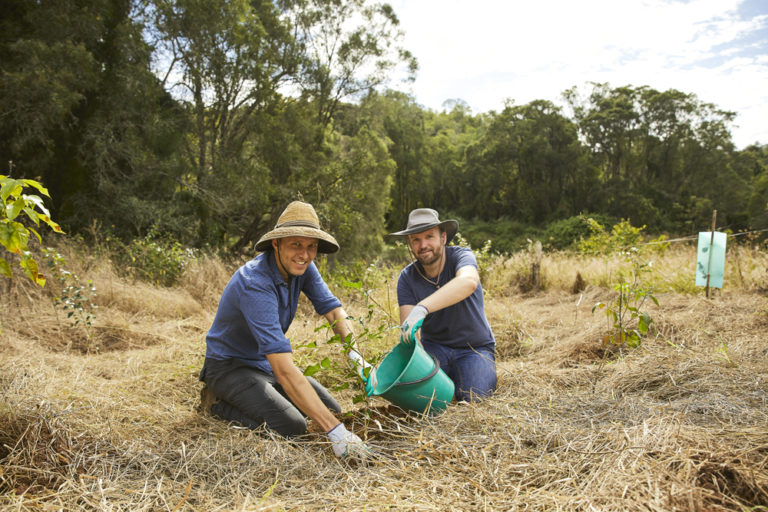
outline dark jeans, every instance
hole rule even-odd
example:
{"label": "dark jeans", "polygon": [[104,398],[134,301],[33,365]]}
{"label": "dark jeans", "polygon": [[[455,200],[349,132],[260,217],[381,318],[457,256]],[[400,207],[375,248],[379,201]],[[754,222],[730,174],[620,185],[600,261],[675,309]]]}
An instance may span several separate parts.
{"label": "dark jeans", "polygon": [[[236,422],[248,428],[256,429],[264,425],[286,437],[304,434],[307,430],[306,417],[290,400],[281,386],[272,375],[246,365],[238,359],[216,360],[206,358],[200,377],[219,400],[211,409],[212,414],[226,420]],[[333,412],[341,412],[341,407],[325,388],[313,378],[306,377],[323,403]]]}
{"label": "dark jeans", "polygon": [[478,400],[491,394],[495,391],[497,384],[494,347],[464,348],[453,348],[422,340],[422,345],[427,352],[437,358],[441,368],[454,383],[456,388],[455,397],[457,401],[467,401]]}

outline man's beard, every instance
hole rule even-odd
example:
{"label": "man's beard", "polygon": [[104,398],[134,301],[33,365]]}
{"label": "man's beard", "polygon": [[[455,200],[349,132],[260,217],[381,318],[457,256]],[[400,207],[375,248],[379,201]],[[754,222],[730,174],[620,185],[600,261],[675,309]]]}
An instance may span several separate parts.
{"label": "man's beard", "polygon": [[423,267],[427,267],[437,263],[440,259],[442,255],[443,248],[444,247],[440,246],[432,252],[432,256],[430,257],[426,255],[422,256],[423,255],[416,255],[417,259],[422,266]]}

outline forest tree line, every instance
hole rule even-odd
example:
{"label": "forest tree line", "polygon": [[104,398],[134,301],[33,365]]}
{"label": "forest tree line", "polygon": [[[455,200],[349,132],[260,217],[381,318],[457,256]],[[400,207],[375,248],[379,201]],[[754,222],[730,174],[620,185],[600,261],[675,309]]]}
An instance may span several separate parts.
{"label": "forest tree line", "polygon": [[[462,231],[474,246],[489,237],[498,250],[512,250],[529,236],[577,235],[579,214],[610,220],[626,219],[652,233],[690,234],[708,228],[713,209],[718,209],[718,227],[735,231],[768,228],[768,146],[756,144],[737,151],[730,133],[736,115],[678,90],[658,91],[643,85],[580,84],[563,92],[563,107],[541,99],[520,106],[510,102],[499,112],[475,113],[460,99],[448,100],[440,112],[424,108],[413,97],[389,88],[395,75],[415,79],[418,61],[403,45],[396,12],[388,4],[361,0],[6,0],[0,18],[0,174],[38,179],[51,191],[51,213],[69,233],[100,231],[125,240],[157,233],[188,246],[247,252],[290,200],[301,198],[314,204],[325,225],[343,245],[342,258],[372,258],[381,252],[386,232],[402,229],[410,209],[427,205],[461,221]],[[554,247],[563,239],[548,236]]]}

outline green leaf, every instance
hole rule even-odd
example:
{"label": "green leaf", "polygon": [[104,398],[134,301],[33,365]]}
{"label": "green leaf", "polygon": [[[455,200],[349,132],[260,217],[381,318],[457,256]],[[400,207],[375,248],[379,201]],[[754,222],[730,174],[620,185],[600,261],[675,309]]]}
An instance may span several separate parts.
{"label": "green leaf", "polygon": [[2,187],[0,187],[0,198],[4,204],[9,196],[13,195],[14,197],[18,197],[22,190],[22,185],[19,181],[9,178],[3,178],[0,182],[2,183]]}
{"label": "green leaf", "polygon": [[37,263],[34,259],[26,255],[21,259],[20,264],[25,271],[26,275],[34,282],[40,286],[44,288],[46,282],[45,278],[39,274],[39,269]]}
{"label": "green leaf", "polygon": [[1,258],[0,259],[0,274],[4,275],[7,277],[12,278],[12,271],[10,265],[5,259]]}
{"label": "green leaf", "polygon": [[26,179],[22,180],[25,185],[31,186],[35,188],[41,193],[48,197],[50,197],[50,195],[47,189],[38,182],[34,180],[29,179]]}
{"label": "green leaf", "polygon": [[39,242],[42,243],[42,239],[39,233],[33,228],[29,228],[28,230],[35,235]]}
{"label": "green leaf", "polygon": [[651,316],[646,313],[642,313],[639,318],[638,323],[638,329],[640,333],[644,335],[648,332],[650,325],[652,321]]}
{"label": "green leaf", "polygon": [[31,221],[35,223],[36,226],[39,226],[40,216],[40,214],[32,208],[28,206],[26,206],[23,210],[27,216]]}
{"label": "green leaf", "polygon": [[320,369],[320,365],[318,364],[316,365],[311,365],[306,368],[303,373],[306,376],[311,376],[318,372]]}
{"label": "green leaf", "polygon": [[13,203],[9,204],[6,208],[6,214],[8,219],[11,220],[15,219],[22,210],[26,205],[25,201],[21,198],[17,198]]}
{"label": "green leaf", "polygon": [[25,203],[33,205],[37,207],[41,212],[47,216],[50,216],[50,212],[45,206],[43,200],[39,196],[35,195],[23,195],[22,197]]}
{"label": "green leaf", "polygon": [[321,361],[320,366],[325,369],[326,369],[330,368],[331,364],[331,362],[329,358],[327,357]]}
{"label": "green leaf", "polygon": [[30,232],[21,224],[13,221],[0,224],[0,243],[10,252],[20,254],[26,249]]}
{"label": "green leaf", "polygon": [[357,282],[344,281],[343,286],[346,288],[350,288],[360,290],[362,289],[362,282],[359,281]]}

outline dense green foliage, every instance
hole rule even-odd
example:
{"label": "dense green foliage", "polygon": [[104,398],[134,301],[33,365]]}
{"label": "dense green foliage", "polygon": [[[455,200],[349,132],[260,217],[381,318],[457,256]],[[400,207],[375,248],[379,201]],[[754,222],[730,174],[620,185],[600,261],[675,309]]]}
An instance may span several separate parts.
{"label": "dense green foliage", "polygon": [[524,246],[528,238],[541,240],[545,247],[562,248],[589,234],[588,216],[609,224],[625,220],[648,231],[687,234],[708,228],[713,208],[718,210],[718,225],[735,231],[768,228],[768,146],[734,147],[729,128],[735,116],[682,91],[590,83],[564,91],[565,108],[540,99],[524,105],[508,104],[502,111],[474,114],[462,100],[447,101],[441,113],[424,108],[408,95],[386,89],[387,78],[402,70],[412,79],[417,69],[415,58],[401,46],[397,15],[389,5],[367,0],[212,0],[204,3],[192,0],[8,0],[0,16],[0,162],[13,162],[11,169],[35,169],[36,176],[52,193],[51,211],[68,231],[84,233],[96,226],[128,244],[151,233],[188,246],[247,252],[262,233],[271,228],[286,203],[297,198],[315,203],[323,225],[336,235],[343,248],[340,259],[371,258],[381,253],[386,232],[401,229],[411,208],[429,206],[460,220],[462,233],[474,248],[492,238],[495,251],[511,251]]}

